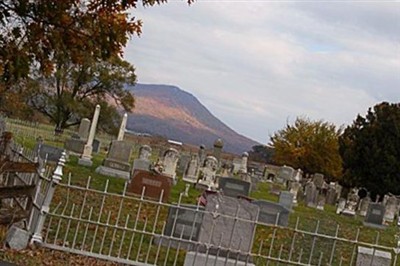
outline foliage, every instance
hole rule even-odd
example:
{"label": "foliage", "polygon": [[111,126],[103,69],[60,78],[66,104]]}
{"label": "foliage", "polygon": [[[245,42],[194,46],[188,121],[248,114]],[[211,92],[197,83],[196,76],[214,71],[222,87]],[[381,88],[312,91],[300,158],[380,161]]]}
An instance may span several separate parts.
{"label": "foliage", "polygon": [[[75,103],[81,101],[84,107],[90,102],[95,102],[94,95],[103,99],[105,93],[118,101],[126,110],[133,106],[133,97],[121,91],[120,85],[115,87],[113,81],[131,83],[135,80],[132,66],[121,60],[123,49],[131,36],[141,33],[142,22],[129,14],[140,2],[144,5],[152,5],[166,2],[166,0],[113,0],[109,1],[95,0],[55,0],[49,1],[5,0],[0,2],[0,103],[5,102],[6,93],[10,91],[15,92],[18,86],[31,86],[30,79],[39,80],[41,92],[46,92],[44,98],[36,99],[33,106],[56,122],[58,129],[64,128],[77,122],[77,112],[70,112],[76,109]],[[103,77],[106,71],[116,71],[117,76],[110,75]],[[47,108],[42,107],[45,102],[51,105]],[[120,79],[120,74],[125,74],[125,80]],[[98,85],[99,80],[102,85]]]}
{"label": "foliage", "polygon": [[[133,107],[133,95],[128,91],[124,89],[124,84],[134,84],[136,79],[133,66],[118,57],[113,57],[109,59],[96,62],[92,62],[90,58],[81,64],[74,64],[69,61],[64,62],[60,61],[57,63],[56,70],[51,76],[45,77],[39,75],[34,79],[32,83],[28,102],[30,106],[47,116],[51,122],[55,123],[57,128],[62,129],[78,124],[81,119],[85,117],[91,118],[95,104],[101,103],[102,109],[100,121],[107,124],[108,132],[111,133],[118,124],[119,120],[119,116],[115,107],[120,106],[126,111],[130,111]],[[103,119],[107,117],[111,119]]]}
{"label": "foliage", "polygon": [[341,176],[342,166],[341,158],[339,154],[339,149],[338,138],[340,134],[340,129],[336,129],[335,125],[321,121],[313,121],[303,118],[297,118],[292,126],[287,124],[285,128],[278,131],[271,137],[272,145],[275,151],[273,159],[275,163],[289,165],[295,168],[301,168],[307,174],[317,173],[322,173],[329,179],[337,179]]}
{"label": "foliage", "polygon": [[399,104],[391,104],[384,102],[369,108],[365,117],[358,115],[352,124],[345,129],[339,140],[340,146],[340,153],[343,159],[344,177],[343,183],[348,186],[361,186],[367,188],[371,193],[374,198],[376,194],[383,195],[389,192],[396,194],[400,194],[400,108]]}
{"label": "foliage", "polygon": [[272,162],[272,159],[274,151],[273,148],[263,145],[254,145],[251,151],[249,151],[249,160],[261,162],[268,163]]}

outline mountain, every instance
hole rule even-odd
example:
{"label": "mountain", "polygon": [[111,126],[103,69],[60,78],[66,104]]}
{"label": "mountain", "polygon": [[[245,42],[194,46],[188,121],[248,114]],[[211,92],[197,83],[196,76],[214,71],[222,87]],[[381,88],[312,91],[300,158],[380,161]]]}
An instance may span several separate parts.
{"label": "mountain", "polygon": [[128,118],[127,129],[137,132],[163,136],[170,139],[186,143],[198,145],[203,144],[208,148],[212,147],[214,142],[217,138],[221,138],[225,144],[223,150],[228,152],[239,153],[250,150],[252,146],[257,145],[257,142],[237,133],[217,118],[191,94],[180,89],[174,86],[146,84],[138,84],[133,87],[127,87],[134,93],[135,99],[135,108]]}

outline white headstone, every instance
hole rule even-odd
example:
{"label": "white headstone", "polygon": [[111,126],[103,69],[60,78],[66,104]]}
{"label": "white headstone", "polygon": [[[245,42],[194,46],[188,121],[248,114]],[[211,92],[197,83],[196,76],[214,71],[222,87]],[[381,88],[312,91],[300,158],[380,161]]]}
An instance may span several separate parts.
{"label": "white headstone", "polygon": [[127,113],[125,113],[122,120],[119,131],[118,135],[117,140],[122,141],[124,138],[125,131],[126,127],[127,121],[128,116]]}
{"label": "white headstone", "polygon": [[177,150],[173,148],[169,148],[164,154],[163,159],[163,165],[164,167],[163,171],[163,175],[165,175],[170,177],[175,180],[176,178],[176,171],[177,163],[179,159],[179,154]]}
{"label": "white headstone", "polygon": [[95,111],[93,117],[87,141],[80,159],[79,158],[78,164],[87,166],[91,166],[92,164],[91,157],[92,159],[93,142],[96,131],[99,116],[100,112],[100,105],[96,105]]}
{"label": "white headstone", "polygon": [[205,160],[204,167],[201,168],[200,177],[198,183],[206,187],[211,190],[215,190],[217,188],[216,177],[216,173],[218,165],[218,162],[216,158],[212,156],[207,156]]}

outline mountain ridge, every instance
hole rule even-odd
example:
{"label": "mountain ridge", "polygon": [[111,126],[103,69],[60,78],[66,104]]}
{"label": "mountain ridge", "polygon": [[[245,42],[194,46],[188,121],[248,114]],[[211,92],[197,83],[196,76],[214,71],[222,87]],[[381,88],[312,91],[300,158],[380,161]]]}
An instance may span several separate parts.
{"label": "mountain ridge", "polygon": [[156,84],[137,84],[126,88],[134,93],[135,99],[135,107],[129,116],[127,126],[129,130],[163,136],[172,139],[187,143],[198,145],[203,144],[210,148],[217,138],[221,138],[225,142],[224,150],[229,152],[238,153],[250,150],[252,146],[257,145],[257,142],[236,132],[216,117],[192,94],[177,87],[172,85]]}

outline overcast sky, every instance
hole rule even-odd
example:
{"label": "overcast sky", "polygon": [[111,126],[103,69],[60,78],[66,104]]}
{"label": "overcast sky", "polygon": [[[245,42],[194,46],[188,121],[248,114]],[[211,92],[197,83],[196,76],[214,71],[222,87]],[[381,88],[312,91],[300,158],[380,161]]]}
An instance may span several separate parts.
{"label": "overcast sky", "polygon": [[126,49],[125,58],[136,66],[139,82],[175,85],[197,97],[212,113],[236,131],[262,143],[268,143],[270,135],[298,116],[306,116],[314,120],[321,119],[340,125],[350,124],[358,113],[364,115],[368,108],[381,101],[400,102],[400,1],[276,1],[198,0],[189,7],[184,1],[171,1],[165,5],[134,10],[134,15],[144,21],[143,32],[140,38],[133,37]]}

